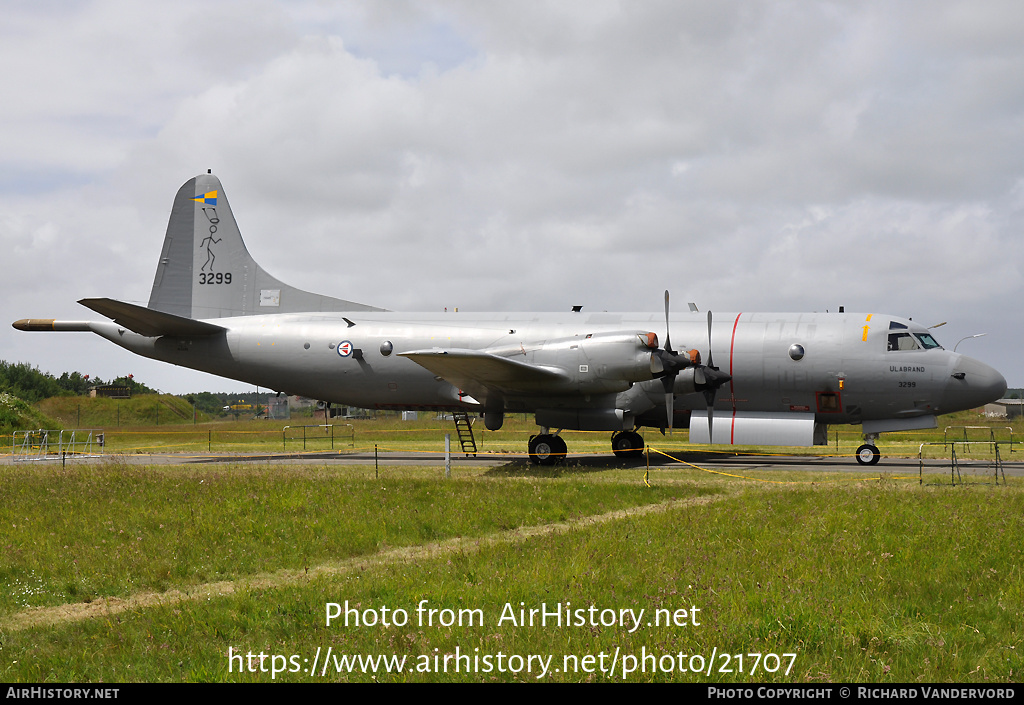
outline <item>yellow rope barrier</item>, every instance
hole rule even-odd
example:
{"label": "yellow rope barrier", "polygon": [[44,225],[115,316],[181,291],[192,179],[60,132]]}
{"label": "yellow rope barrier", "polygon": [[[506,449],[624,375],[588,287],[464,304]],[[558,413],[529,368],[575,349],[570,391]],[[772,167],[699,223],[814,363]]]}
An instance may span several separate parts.
{"label": "yellow rope barrier", "polygon": [[[663,451],[648,446],[648,452],[652,451],[669,459],[707,473],[748,480],[776,484],[803,484],[830,481],[844,482],[867,481],[882,481],[882,477],[837,478],[833,480],[773,480],[742,475],[705,468],[673,456]],[[888,479],[919,479],[915,476],[894,476]],[[649,484],[645,473],[645,484]],[[648,462],[648,473],[649,471],[649,460]]]}

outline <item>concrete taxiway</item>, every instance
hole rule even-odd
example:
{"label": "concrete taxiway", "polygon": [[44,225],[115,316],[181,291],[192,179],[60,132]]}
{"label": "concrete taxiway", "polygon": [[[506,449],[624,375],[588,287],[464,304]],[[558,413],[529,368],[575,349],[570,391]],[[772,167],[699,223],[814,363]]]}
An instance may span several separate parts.
{"label": "concrete taxiway", "polygon": [[[772,455],[739,455],[730,453],[690,452],[674,451],[670,453],[654,452],[650,453],[650,468],[689,466],[720,472],[796,471],[834,473],[852,473],[875,476],[883,474],[904,476],[917,473],[956,475],[950,459],[929,459],[922,463],[916,458],[883,458],[874,466],[860,466],[853,457],[841,456]],[[445,457],[439,453],[393,452],[330,452],[295,453],[207,453],[203,454],[171,453],[75,456],[20,459],[10,455],[0,456],[0,463],[97,464],[112,460],[133,465],[247,464],[373,466],[445,466]],[[481,453],[472,457],[453,452],[451,459],[452,469],[528,468],[539,474],[547,470],[554,472],[576,471],[591,472],[617,468],[640,468],[648,466],[645,458],[627,460],[608,455],[569,454],[564,464],[546,467],[529,465],[525,455]],[[977,478],[995,477],[996,469],[994,462],[973,460],[958,462],[960,475]],[[1024,454],[1017,452],[1002,462],[1001,474],[1010,477],[1024,476]]]}

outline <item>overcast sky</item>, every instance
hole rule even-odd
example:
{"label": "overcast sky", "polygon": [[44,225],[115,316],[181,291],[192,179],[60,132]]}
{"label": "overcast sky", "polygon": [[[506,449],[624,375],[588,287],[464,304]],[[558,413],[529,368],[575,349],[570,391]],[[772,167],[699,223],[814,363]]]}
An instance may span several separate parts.
{"label": "overcast sky", "polygon": [[935,335],[947,347],[978,332],[958,349],[997,367],[1012,386],[1024,386],[1024,240],[1024,2],[795,2],[569,1],[263,2],[6,1],[0,20],[0,259],[0,359],[29,362],[53,374],[74,370],[108,379],[126,373],[167,392],[239,391],[247,386],[143,359],[87,333],[29,334],[9,327],[18,318],[96,319],[77,299],[101,295],[146,305],[174,193],[187,179],[210,168],[220,177],[250,252],[275,277],[305,289],[397,310],[562,311],[581,303],[586,310],[661,311],[663,290],[713,311],[863,311],[903,315],[927,325],[948,321]]}

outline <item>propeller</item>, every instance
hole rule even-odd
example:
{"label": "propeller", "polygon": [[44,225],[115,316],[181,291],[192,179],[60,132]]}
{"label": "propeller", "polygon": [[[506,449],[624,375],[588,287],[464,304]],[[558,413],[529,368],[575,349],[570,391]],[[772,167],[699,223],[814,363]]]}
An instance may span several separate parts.
{"label": "propeller", "polygon": [[[669,432],[673,429],[674,393],[675,380],[681,370],[694,366],[694,380],[696,388],[705,392],[705,399],[711,394],[709,403],[713,404],[714,390],[732,378],[708,366],[701,365],[699,353],[692,351],[688,354],[679,355],[671,346],[670,316],[670,295],[667,289],[664,294],[664,302],[666,326],[665,343],[664,348],[655,350],[652,356],[652,372],[662,380],[665,396],[665,408]],[[709,315],[709,333],[710,331],[710,313]]]}
{"label": "propeller", "polygon": [[669,431],[672,432],[673,391],[679,371],[690,365],[690,361],[677,355],[672,346],[672,330],[669,325],[669,290],[665,289],[665,347],[660,347],[653,351],[650,360],[650,370],[656,378],[662,379],[662,384],[665,388],[665,414],[669,424]]}
{"label": "propeller", "polygon": [[712,332],[712,323],[713,319],[712,312],[708,310],[708,364],[703,370],[704,380],[703,384],[698,383],[697,388],[702,390],[704,395],[707,406],[709,437],[709,442],[713,442],[713,432],[714,402],[718,388],[732,379],[731,375],[721,372],[713,363]]}
{"label": "propeller", "polygon": [[703,392],[708,408],[709,435],[713,421],[714,400],[718,387],[732,379],[730,375],[720,372],[713,364],[711,345],[712,313],[708,312],[708,365],[701,365],[699,353],[692,351],[693,356],[677,354],[671,345],[670,318],[670,295],[667,289],[664,294],[664,302],[666,326],[665,346],[652,352],[651,368],[656,377],[661,379],[665,394],[665,407],[668,429],[672,431],[674,418],[674,389],[676,378],[681,370],[694,366],[694,381],[696,389]]}
{"label": "propeller", "polygon": [[[674,395],[674,386],[677,375],[682,370],[698,363],[687,356],[678,355],[671,347],[670,332],[670,297],[669,290],[664,291],[664,302],[666,326],[665,347],[655,351],[652,360],[652,365],[661,368],[656,370],[661,378],[665,394],[665,404],[668,427],[670,434],[673,427]],[[699,365],[695,373],[702,380]]]}

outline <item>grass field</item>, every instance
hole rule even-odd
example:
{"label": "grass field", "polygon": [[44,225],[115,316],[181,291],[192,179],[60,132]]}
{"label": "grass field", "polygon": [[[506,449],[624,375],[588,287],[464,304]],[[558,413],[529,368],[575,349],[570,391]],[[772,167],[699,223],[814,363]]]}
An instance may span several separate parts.
{"label": "grass field", "polygon": [[[489,470],[459,470],[447,481],[437,467],[373,469],[299,466],[134,466],[114,459],[100,466],[0,465],[5,490],[0,509],[0,680],[9,682],[188,681],[728,681],[1019,682],[1022,664],[1022,484],[924,485],[883,475],[858,481],[792,471],[759,473],[759,482],[707,474],[684,465],[652,470],[648,487],[641,469],[583,470],[571,467],[546,475],[518,462]],[[570,612],[571,625],[520,621],[541,608]],[[397,661],[350,662],[353,656],[405,659],[399,674]],[[327,624],[328,604],[352,610]]]}

